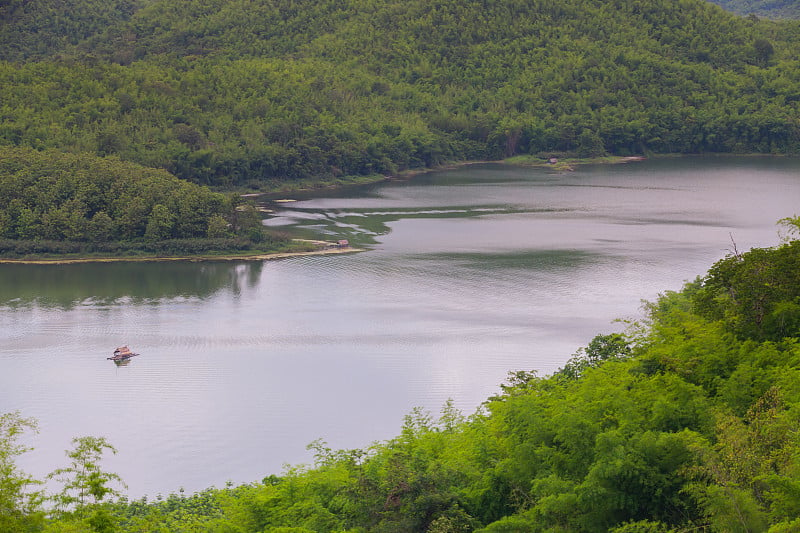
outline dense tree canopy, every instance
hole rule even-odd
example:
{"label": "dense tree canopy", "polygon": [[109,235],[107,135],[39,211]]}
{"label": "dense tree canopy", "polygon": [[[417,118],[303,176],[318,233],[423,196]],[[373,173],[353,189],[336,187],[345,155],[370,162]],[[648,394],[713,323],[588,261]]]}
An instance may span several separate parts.
{"label": "dense tree canopy", "polygon": [[48,252],[120,252],[141,249],[157,252],[200,252],[215,249],[245,248],[256,245],[267,238],[258,215],[252,206],[240,205],[231,197],[179,179],[165,171],[148,168],[112,157],[64,153],[52,150],[40,151],[19,147],[0,151],[0,253],[9,256]]}
{"label": "dense tree canopy", "polygon": [[800,19],[800,4],[793,0],[708,0],[721,6],[726,9],[742,15],[755,15],[778,19]]}
{"label": "dense tree canopy", "polygon": [[115,156],[202,184],[261,188],[289,180],[323,180],[345,176],[382,174],[458,160],[571,151],[582,156],[652,152],[733,152],[798,153],[800,130],[796,119],[800,102],[800,25],[796,22],[777,23],[739,18],[703,0],[642,0],[426,1],[362,0],[347,2],[296,0],[265,1],[72,0],[68,2],[4,2],[0,41],[0,86],[0,144]]}

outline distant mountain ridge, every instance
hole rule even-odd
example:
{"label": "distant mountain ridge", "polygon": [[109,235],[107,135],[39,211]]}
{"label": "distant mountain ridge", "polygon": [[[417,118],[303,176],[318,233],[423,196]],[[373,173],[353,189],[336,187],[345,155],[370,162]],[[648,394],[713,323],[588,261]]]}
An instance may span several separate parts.
{"label": "distant mountain ridge", "polygon": [[769,18],[778,19],[800,19],[800,3],[796,0],[708,0],[732,12],[742,15],[748,15],[752,14]]}

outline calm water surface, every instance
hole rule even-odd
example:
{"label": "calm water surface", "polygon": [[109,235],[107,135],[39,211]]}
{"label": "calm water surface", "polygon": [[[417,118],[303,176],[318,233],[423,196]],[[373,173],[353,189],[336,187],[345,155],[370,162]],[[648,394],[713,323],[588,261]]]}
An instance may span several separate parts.
{"label": "calm water surface", "polygon": [[[362,447],[397,434],[404,415],[417,405],[436,413],[449,397],[467,414],[496,391],[509,370],[554,371],[595,335],[621,329],[615,318],[638,318],[640,303],[697,276],[732,249],[732,237],[739,249],[778,244],[776,220],[800,212],[800,159],[699,159],[657,160],[621,166],[587,167],[572,173],[483,165],[426,175],[409,182],[383,184],[326,197],[276,204],[276,216],[265,223],[306,236],[347,239],[368,250],[354,255],[306,257],[253,263],[140,264],[130,263],[47,266],[0,265],[0,411],[18,410],[39,420],[42,431],[29,441],[35,448],[20,464],[37,478],[66,463],[64,452],[75,435],[105,435],[120,451],[105,464],[127,481],[131,497],[255,481],[288,465],[311,461],[305,445],[320,437],[336,448]],[[120,368],[105,359],[115,347],[126,342],[141,355]]]}

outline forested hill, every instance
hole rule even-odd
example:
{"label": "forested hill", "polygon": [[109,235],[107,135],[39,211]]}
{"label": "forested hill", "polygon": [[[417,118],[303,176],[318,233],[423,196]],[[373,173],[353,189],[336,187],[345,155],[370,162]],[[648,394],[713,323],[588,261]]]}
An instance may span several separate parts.
{"label": "forested hill", "polygon": [[408,0],[276,0],[120,0],[14,1],[0,3],[0,87],[0,144],[117,156],[144,166],[166,169],[184,179],[217,186],[246,185],[261,187],[267,182],[388,173],[455,160],[497,158],[520,154],[571,152],[582,156],[655,152],[739,152],[796,153],[800,148],[800,126],[796,119],[800,102],[800,23],[742,19],[702,0],[497,0]]}
{"label": "forested hill", "polygon": [[800,19],[800,4],[795,0],[709,0],[728,10],[743,15],[748,15],[752,14],[777,19]]}

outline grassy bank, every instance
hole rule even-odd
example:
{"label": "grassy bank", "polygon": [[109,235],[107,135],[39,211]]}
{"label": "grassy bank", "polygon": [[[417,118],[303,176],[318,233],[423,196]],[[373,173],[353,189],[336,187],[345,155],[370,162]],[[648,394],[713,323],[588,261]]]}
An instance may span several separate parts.
{"label": "grassy bank", "polygon": [[520,166],[530,166],[570,171],[579,166],[591,164],[621,164],[645,160],[644,156],[603,156],[587,158],[571,157],[558,157],[544,158],[539,156],[529,155],[521,155],[505,159],[503,163]]}
{"label": "grassy bank", "polygon": [[294,239],[282,245],[269,248],[249,248],[234,250],[207,250],[201,253],[191,254],[148,253],[144,251],[131,251],[126,253],[112,254],[98,252],[86,253],[69,253],[65,254],[43,253],[39,254],[33,253],[18,257],[0,256],[0,264],[66,264],[96,262],[146,262],[169,261],[223,261],[246,260],[265,260],[310,255],[336,254],[363,251],[360,249],[349,247],[340,248],[329,242],[298,239]]}

